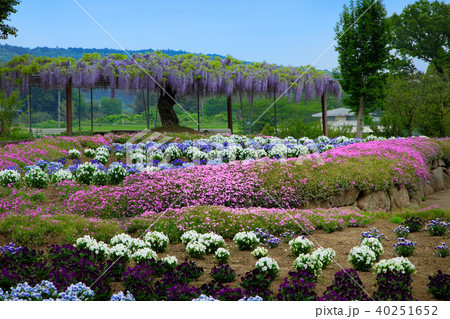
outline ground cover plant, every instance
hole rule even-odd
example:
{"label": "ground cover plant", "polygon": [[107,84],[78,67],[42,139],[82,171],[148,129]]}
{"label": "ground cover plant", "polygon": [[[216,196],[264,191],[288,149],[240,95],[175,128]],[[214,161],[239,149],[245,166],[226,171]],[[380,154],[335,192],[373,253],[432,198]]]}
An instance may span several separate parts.
{"label": "ground cover plant", "polygon": [[[379,140],[279,139],[269,137],[253,138],[230,136],[211,136],[208,141],[182,141],[158,145],[156,140],[147,144],[117,144],[117,136],[59,139],[49,140],[49,151],[41,158],[30,150],[43,141],[11,149],[11,153],[29,153],[27,160],[2,170],[0,200],[1,288],[4,299],[29,298],[20,292],[34,286],[37,300],[53,298],[82,299],[72,293],[76,288],[87,292],[87,299],[102,300],[191,300],[205,296],[219,300],[239,300],[257,297],[266,300],[363,300],[360,288],[353,287],[346,276],[359,277],[368,299],[383,296],[393,277],[405,291],[389,297],[394,300],[432,299],[425,282],[385,275],[384,266],[402,264],[413,279],[412,269],[422,273],[431,257],[436,262],[430,271],[444,269],[445,242],[449,234],[440,230],[450,218],[449,212],[436,207],[408,209],[395,212],[362,212],[353,208],[305,209],[304,201],[324,199],[353,186],[369,192],[404,185],[413,196],[416,184],[429,178],[428,167],[438,158],[448,160],[448,141],[422,138]],[[418,245],[410,259],[410,264],[391,260],[398,256],[393,249],[386,249],[383,238],[406,233],[407,223],[422,225],[422,229],[407,234]],[[348,260],[349,253],[358,242],[375,256],[369,267],[360,267]],[[365,271],[356,273],[354,269],[341,273],[334,261]],[[152,164],[139,162],[150,154],[143,151],[148,145],[154,157]],[[109,267],[107,276],[91,287],[93,295],[86,289]],[[56,292],[48,296],[40,292],[55,285]],[[171,162],[161,163],[167,154],[177,158]],[[387,219],[406,224],[394,231],[398,225],[388,223]],[[305,150],[305,155],[292,154],[293,150]],[[425,257],[424,248],[434,252]],[[213,160],[213,153],[225,155]],[[119,162],[129,157],[130,163]],[[286,209],[277,206],[281,201]]]}

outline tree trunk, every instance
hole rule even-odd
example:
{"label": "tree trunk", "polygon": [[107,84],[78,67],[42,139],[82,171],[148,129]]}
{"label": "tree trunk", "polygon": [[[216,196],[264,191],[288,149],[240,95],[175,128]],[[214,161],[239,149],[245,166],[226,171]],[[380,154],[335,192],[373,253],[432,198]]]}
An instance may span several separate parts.
{"label": "tree trunk", "polygon": [[69,79],[66,85],[66,131],[68,136],[72,136],[72,78],[69,78]]}
{"label": "tree trunk", "polygon": [[160,95],[158,102],[158,110],[160,115],[162,126],[179,126],[179,120],[173,108],[176,103],[174,99],[176,93],[168,84],[165,89],[165,92],[161,90]]}
{"label": "tree trunk", "polygon": [[241,110],[243,125],[243,131],[244,135],[246,133],[245,118],[244,114],[243,107],[242,92],[240,90],[239,94]]}
{"label": "tree trunk", "polygon": [[230,96],[228,97],[227,98],[227,113],[228,125],[228,129],[230,129],[231,133],[232,134],[233,134],[233,130],[232,113],[232,97]]}
{"label": "tree trunk", "polygon": [[[358,113],[357,124],[357,133],[356,137],[362,139],[363,137],[364,116],[365,108],[365,93],[361,93]],[[366,77],[364,74],[362,77],[362,86],[363,90],[365,87]]]}
{"label": "tree trunk", "polygon": [[364,138],[363,137],[364,116],[365,105],[363,104],[365,103],[364,99],[364,95],[361,95],[360,98],[360,102],[358,114],[357,123],[357,133],[356,137],[360,139]]}

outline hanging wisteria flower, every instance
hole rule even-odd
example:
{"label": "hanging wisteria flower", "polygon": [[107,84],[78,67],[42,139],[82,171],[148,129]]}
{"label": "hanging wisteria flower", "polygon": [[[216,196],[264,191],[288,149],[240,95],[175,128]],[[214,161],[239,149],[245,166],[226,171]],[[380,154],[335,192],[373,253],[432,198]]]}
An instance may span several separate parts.
{"label": "hanging wisteria flower", "polygon": [[181,237],[181,240],[184,245],[187,245],[189,242],[193,241],[197,241],[200,235],[195,230],[191,230],[183,233]]}
{"label": "hanging wisteria flower", "polygon": [[314,255],[308,254],[300,254],[294,261],[293,265],[294,269],[301,269],[311,273],[317,276],[322,272],[323,265],[318,254]]}
{"label": "hanging wisteria flower", "polygon": [[178,264],[178,261],[176,257],[174,256],[167,256],[161,259],[162,263],[163,263],[169,268],[173,270],[174,269],[175,269]]}
{"label": "hanging wisteria flower", "polygon": [[12,185],[16,184],[16,185],[20,184],[21,178],[21,176],[19,172],[15,170],[10,169],[7,169],[0,171],[0,186],[7,187],[8,185]]}
{"label": "hanging wisteria flower", "polygon": [[81,153],[77,150],[76,149],[72,149],[68,151],[68,157],[71,159],[77,159],[81,157]]}
{"label": "hanging wisteria flower", "polygon": [[96,154],[95,150],[88,148],[89,149],[85,149],[83,153],[84,155],[85,156],[89,158],[93,158],[97,155]]}
{"label": "hanging wisteria flower", "polygon": [[204,258],[204,257],[206,253],[206,246],[200,243],[195,241],[192,241],[188,243],[186,247],[186,251],[189,256],[193,258],[201,259]]}
{"label": "hanging wisteria flower", "polygon": [[133,295],[132,295],[128,290],[126,295],[121,291],[120,291],[117,293],[112,295],[110,299],[110,301],[136,301]]}
{"label": "hanging wisteria flower", "polygon": [[381,273],[385,273],[388,271],[397,271],[403,273],[409,274],[413,274],[415,271],[415,267],[407,258],[403,257],[397,257],[387,260],[382,260],[378,263],[375,266],[375,273],[377,274]]}
{"label": "hanging wisteria flower", "polygon": [[436,247],[435,248],[436,252],[438,256],[439,257],[444,258],[450,255],[450,250],[448,246],[444,243],[441,244]]}
{"label": "hanging wisteria flower", "polygon": [[407,257],[412,256],[412,255],[417,244],[416,242],[409,241],[403,238],[398,238],[398,242],[397,243],[393,245],[394,249],[397,253],[400,256]]}
{"label": "hanging wisteria flower", "polygon": [[240,232],[235,235],[233,239],[237,246],[239,250],[253,250],[260,242],[259,238],[258,238],[254,232]]}
{"label": "hanging wisteria flower", "polygon": [[410,230],[408,226],[398,226],[398,227],[394,229],[394,232],[397,237],[398,238],[402,237],[403,238],[407,238],[409,236]]}
{"label": "hanging wisteria flower", "polygon": [[439,218],[436,219],[431,221],[427,224],[426,228],[428,232],[431,236],[441,236],[445,234],[449,228],[450,224],[440,220]]}
{"label": "hanging wisteria flower", "polygon": [[267,273],[273,278],[274,278],[278,275],[279,271],[279,267],[277,262],[273,259],[269,257],[263,257],[256,261],[255,268],[259,269],[263,272]]}
{"label": "hanging wisteria flower", "polygon": [[43,171],[39,168],[37,167],[30,170],[26,173],[24,178],[27,185],[34,188],[42,189],[47,187],[50,181],[48,174]]}
{"label": "hanging wisteria flower", "polygon": [[384,252],[383,246],[381,242],[378,238],[372,237],[367,237],[362,240],[361,245],[362,246],[364,245],[369,247],[375,254],[378,261],[380,255]]}
{"label": "hanging wisteria flower", "polygon": [[143,248],[136,250],[136,252],[131,255],[131,258],[138,264],[143,263],[141,262],[146,262],[150,260],[157,260],[157,256],[156,252],[149,248]]}
{"label": "hanging wisteria flower", "polygon": [[361,246],[353,247],[350,252],[348,260],[353,266],[356,270],[361,271],[369,271],[372,267],[372,266],[376,261],[376,255],[374,251],[369,247],[365,245]]}
{"label": "hanging wisteria flower", "polygon": [[325,249],[321,247],[312,252],[312,254],[313,258],[317,258],[322,264],[322,268],[326,268],[327,266],[331,264],[336,255],[336,253],[333,249],[329,248]]}
{"label": "hanging wisteria flower", "polygon": [[301,236],[289,241],[290,250],[293,257],[297,257],[301,254],[306,254],[312,251],[314,244],[304,236]]}
{"label": "hanging wisteria flower", "polygon": [[147,232],[144,237],[144,241],[148,242],[151,246],[156,252],[161,253],[165,252],[166,248],[167,248],[169,243],[169,239],[166,235],[161,232],[153,231],[155,232]]}
{"label": "hanging wisteria flower", "polygon": [[227,263],[230,256],[230,252],[226,249],[221,247],[222,248],[218,248],[215,252],[215,254],[214,256],[218,262],[218,263],[222,264],[226,264]]}
{"label": "hanging wisteria flower", "polygon": [[255,259],[259,259],[268,256],[268,250],[266,248],[262,247],[258,247],[254,249],[251,254]]}

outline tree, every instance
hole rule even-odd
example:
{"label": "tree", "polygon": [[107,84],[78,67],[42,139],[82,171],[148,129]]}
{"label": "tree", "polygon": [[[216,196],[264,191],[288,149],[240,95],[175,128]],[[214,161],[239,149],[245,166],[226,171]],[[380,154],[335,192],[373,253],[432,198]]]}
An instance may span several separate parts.
{"label": "tree", "polygon": [[113,99],[106,97],[102,97],[100,100],[100,110],[104,115],[108,115],[121,114],[122,112],[122,101],[118,99]]}
{"label": "tree", "polygon": [[7,97],[4,91],[0,91],[0,127],[1,137],[10,137],[10,129],[13,122],[18,112],[20,112],[23,106],[23,101],[19,99],[19,92],[15,91]]}
{"label": "tree", "polygon": [[386,17],[386,10],[381,1],[365,0],[352,1],[349,6],[344,5],[343,11],[335,30],[337,43],[336,48],[339,54],[338,60],[342,78],[341,83],[343,89],[348,95],[343,98],[343,103],[347,105],[358,115],[357,128],[357,137],[361,139],[364,122],[364,115],[378,108],[384,108],[386,76],[384,72],[388,64],[389,52],[388,45],[390,41],[390,34],[388,21]]}
{"label": "tree", "polygon": [[407,6],[400,15],[394,14],[390,19],[394,36],[393,41],[393,46],[398,50],[404,54],[421,59],[434,65],[434,66],[439,73],[443,73],[443,70],[450,65],[449,43],[450,29],[450,5],[439,1],[435,1],[431,3],[427,0],[420,0],[412,4]]}
{"label": "tree", "polygon": [[10,14],[15,13],[18,11],[13,7],[21,3],[20,2],[19,0],[0,0],[0,39],[7,39],[9,35],[17,36],[17,28],[11,26],[3,22],[6,21],[10,21],[8,18]]}

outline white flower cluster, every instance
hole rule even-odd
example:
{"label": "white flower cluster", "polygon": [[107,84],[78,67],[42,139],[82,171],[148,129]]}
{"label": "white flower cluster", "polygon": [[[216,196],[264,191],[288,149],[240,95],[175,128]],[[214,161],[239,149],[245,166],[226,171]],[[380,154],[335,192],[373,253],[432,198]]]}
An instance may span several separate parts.
{"label": "white flower cluster", "polygon": [[317,138],[317,142],[320,143],[329,143],[330,141],[330,139],[326,136],[322,136],[324,135],[320,136]]}
{"label": "white flower cluster", "polygon": [[221,247],[225,246],[225,242],[222,236],[216,234],[212,232],[208,232],[210,233],[201,234],[197,240],[201,244],[205,245],[206,249],[206,253],[209,254],[213,253],[220,247]]}
{"label": "white flower cluster", "polygon": [[170,144],[164,151],[164,157],[168,162],[175,159],[179,159],[182,155],[182,153],[180,149],[175,145],[177,144]]}
{"label": "white flower cluster", "polygon": [[288,148],[283,144],[276,144],[268,153],[269,157],[273,157],[277,156],[280,158],[287,158],[288,152]]}
{"label": "white flower cluster", "polygon": [[226,249],[221,247],[222,248],[218,248],[215,253],[215,258],[220,261],[228,260],[229,256],[230,256],[230,252]]}
{"label": "white flower cluster", "polygon": [[263,257],[269,256],[268,255],[268,250],[265,248],[260,246],[256,248],[251,253],[254,258],[259,259]]}
{"label": "white flower cluster", "polygon": [[148,157],[144,154],[140,152],[132,152],[130,155],[130,159],[132,163],[142,163],[146,162],[147,158]]}
{"label": "white flower cluster", "polygon": [[309,150],[306,146],[300,145],[295,145],[294,147],[290,148],[288,148],[287,155],[288,158],[295,158],[301,156],[305,156],[309,154]]}
{"label": "white flower cluster", "polygon": [[123,244],[117,244],[115,245],[109,249],[109,257],[113,259],[124,258],[122,259],[126,261],[129,260],[131,253],[131,252],[128,248],[128,247]]}
{"label": "white flower cluster", "polygon": [[366,271],[370,270],[374,262],[376,261],[377,257],[375,253],[369,246],[363,245],[361,246],[357,246],[352,248],[350,252],[348,260],[354,266],[356,270]]}
{"label": "white flower cluster", "polygon": [[20,173],[15,170],[6,169],[1,171],[0,172],[0,186],[6,187],[7,186],[11,184],[15,184],[20,183],[21,179],[21,177]]}
{"label": "white flower cluster", "polygon": [[86,162],[78,166],[77,170],[75,172],[75,178],[76,178],[78,182],[85,184],[90,184],[93,177],[93,175],[96,170],[96,166],[89,162]]}
{"label": "white flower cluster", "polygon": [[144,237],[144,241],[148,242],[152,248],[153,249],[157,252],[161,253],[165,251],[169,243],[169,239],[164,233],[155,231],[153,232],[147,232]]}
{"label": "white flower cluster", "polygon": [[383,246],[381,242],[378,238],[372,237],[368,237],[370,238],[364,238],[361,243],[361,246],[368,246],[375,254],[377,258],[384,252]]}
{"label": "white flower cluster", "polygon": [[186,247],[186,251],[189,256],[193,258],[198,258],[200,259],[204,257],[206,253],[206,246],[196,241],[192,241],[188,243]]}
{"label": "white flower cluster", "polygon": [[167,264],[169,267],[174,268],[178,265],[178,261],[176,257],[174,256],[167,256],[161,259],[162,263]]}
{"label": "white flower cluster", "polygon": [[84,155],[85,156],[89,158],[93,158],[97,155],[96,154],[95,150],[88,148],[86,149],[85,149],[83,153]]}
{"label": "white flower cluster", "polygon": [[322,264],[322,268],[326,268],[327,266],[331,264],[332,260],[335,258],[336,254],[336,253],[333,249],[329,248],[325,249],[321,247],[317,249],[311,254],[314,258],[317,258]]}
{"label": "white flower cluster", "polygon": [[156,261],[158,257],[155,251],[147,247],[146,248],[142,248],[135,251],[131,256],[132,259],[138,264],[142,262],[148,261],[148,260],[152,259]]}
{"label": "white flower cluster", "polygon": [[181,237],[181,240],[184,245],[187,245],[189,242],[193,241],[197,241],[200,235],[195,230],[191,230],[183,233]]}
{"label": "white flower cluster", "polygon": [[316,255],[308,254],[300,254],[294,261],[293,265],[294,269],[302,269],[309,272],[313,273],[317,276],[321,273],[324,266],[321,260],[320,259],[320,254],[314,254]]}
{"label": "white flower cluster", "polygon": [[202,160],[206,159],[206,153],[202,151],[198,148],[193,146],[191,146],[187,148],[185,152],[186,157],[188,157],[191,161],[198,160]]}
{"label": "white flower cluster", "polygon": [[413,274],[415,271],[415,267],[407,258],[403,257],[396,257],[398,258],[394,258],[387,260],[382,260],[378,263],[375,266],[375,273],[377,274],[381,273],[385,273],[390,270],[391,271],[397,271],[403,273],[409,274]]}
{"label": "white flower cluster", "polygon": [[68,151],[68,155],[70,159],[76,159],[81,157],[81,153],[76,149],[72,149]]}
{"label": "white flower cluster", "polygon": [[310,252],[314,246],[314,244],[304,236],[300,236],[296,238],[289,241],[290,251],[291,249],[291,254],[295,257],[300,255],[301,254],[306,254]]}
{"label": "white flower cluster", "polygon": [[24,178],[26,183],[28,186],[41,189],[47,187],[50,181],[48,174],[43,171],[40,167],[33,167],[33,168],[29,170],[26,174]]}
{"label": "white flower cluster", "polygon": [[107,175],[108,173],[108,178],[111,184],[115,185],[118,184],[124,180],[127,175],[128,177],[128,173],[126,169],[126,168],[121,165],[111,165],[108,170]]}
{"label": "white flower cluster", "polygon": [[277,262],[273,259],[269,257],[263,257],[256,261],[255,268],[257,268],[261,270],[261,271],[270,273],[272,275],[276,275],[279,271],[279,267]]}
{"label": "white flower cluster", "polygon": [[51,179],[53,183],[57,184],[63,181],[68,180],[73,180],[73,175],[69,170],[63,169],[55,172],[51,175]]}
{"label": "white flower cluster", "polygon": [[257,236],[254,232],[240,232],[235,235],[233,239],[234,241],[237,245],[239,250],[253,250],[260,242],[259,238]]}
{"label": "white flower cluster", "polygon": [[122,244],[126,246],[130,246],[132,241],[133,241],[133,237],[130,236],[130,235],[123,233],[119,234],[118,234],[111,238],[110,243],[113,246],[118,244]]}

